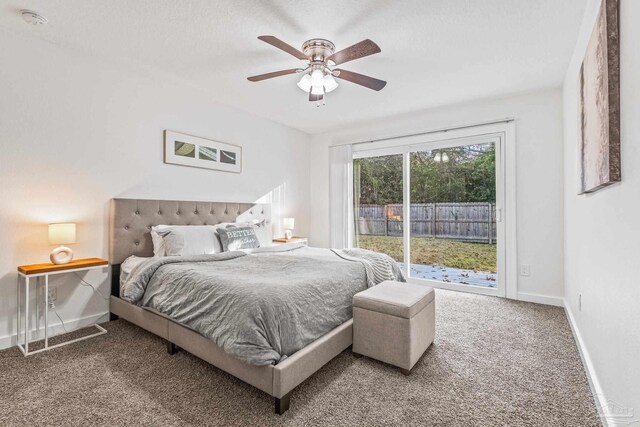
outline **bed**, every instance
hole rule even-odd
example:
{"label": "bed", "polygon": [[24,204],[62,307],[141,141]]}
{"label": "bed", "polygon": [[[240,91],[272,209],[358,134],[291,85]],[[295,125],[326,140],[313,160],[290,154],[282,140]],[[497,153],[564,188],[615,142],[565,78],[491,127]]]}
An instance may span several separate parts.
{"label": "bed", "polygon": [[[203,335],[196,325],[190,324],[185,317],[174,316],[129,301],[122,297],[120,275],[121,265],[129,256],[150,257],[154,254],[150,231],[154,225],[214,225],[227,222],[251,221],[262,222],[271,228],[270,206],[264,204],[126,199],[112,199],[110,209],[110,232],[109,253],[112,266],[112,279],[110,309],[113,319],[120,317],[164,339],[171,355],[181,348],[274,397],[276,413],[283,414],[289,407],[292,390],[328,362],[352,344],[352,331],[351,308],[349,303],[349,315],[325,333],[309,342],[305,342],[303,347],[291,354],[272,356],[273,362],[266,356],[252,364],[243,359],[243,353],[233,354],[234,349],[226,345],[223,339],[220,346],[212,339]],[[365,280],[363,285],[353,284],[349,295],[343,296],[341,304],[367,285]],[[362,275],[365,268],[357,263],[341,260],[351,264],[350,270]],[[241,256],[232,256],[233,260],[241,270],[244,261]],[[270,291],[256,297],[260,300],[278,292]],[[275,254],[252,255],[264,259]],[[314,257],[313,252],[303,252],[304,257]],[[267,301],[263,307],[270,307],[274,301]],[[203,260],[190,260],[190,262],[198,262]],[[227,271],[230,264],[224,264]],[[313,284],[301,283],[308,287]],[[327,258],[326,262],[336,262]],[[282,261],[284,255],[277,258]],[[334,273],[333,282],[337,281]]]}

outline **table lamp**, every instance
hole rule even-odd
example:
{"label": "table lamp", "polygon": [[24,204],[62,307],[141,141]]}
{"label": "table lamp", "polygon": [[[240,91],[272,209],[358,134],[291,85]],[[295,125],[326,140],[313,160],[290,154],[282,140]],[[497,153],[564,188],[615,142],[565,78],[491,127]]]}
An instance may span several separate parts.
{"label": "table lamp", "polygon": [[294,218],[283,218],[283,227],[285,230],[285,238],[289,241],[292,237],[292,230],[294,229],[294,225],[295,221]]}
{"label": "table lamp", "polygon": [[53,264],[65,264],[70,262],[73,258],[73,250],[63,245],[76,243],[76,223],[57,223],[48,225],[48,231],[49,243],[53,245],[60,245],[53,250],[50,254],[50,259]]}

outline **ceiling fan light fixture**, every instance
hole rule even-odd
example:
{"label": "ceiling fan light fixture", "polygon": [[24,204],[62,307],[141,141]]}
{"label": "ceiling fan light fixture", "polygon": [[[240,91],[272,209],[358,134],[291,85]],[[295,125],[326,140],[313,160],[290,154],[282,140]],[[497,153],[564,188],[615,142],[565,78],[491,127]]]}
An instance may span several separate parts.
{"label": "ceiling fan light fixture", "polygon": [[324,39],[309,39],[303,45],[301,51],[271,35],[258,36],[258,39],[291,55],[298,59],[306,62],[306,68],[299,67],[251,76],[246,79],[252,82],[258,82],[277,77],[295,74],[302,74],[296,85],[308,94],[309,101],[324,105],[327,93],[334,91],[339,86],[336,77],[376,91],[379,91],[385,87],[386,82],[369,76],[342,69],[332,68],[338,65],[381,52],[379,46],[369,39],[364,40],[337,52],[333,43]]}
{"label": "ceiling fan light fixture", "polygon": [[312,86],[311,81],[311,76],[308,74],[304,74],[300,80],[297,84],[298,87],[306,93],[310,93],[308,92],[310,91]]}
{"label": "ceiling fan light fixture", "polygon": [[311,95],[324,95],[324,74],[321,69],[316,68],[312,72],[310,76],[311,88]]}
{"label": "ceiling fan light fixture", "polygon": [[334,90],[338,87],[338,84],[334,77],[330,74],[326,74],[324,77],[324,88],[326,92],[327,93],[328,93]]}
{"label": "ceiling fan light fixture", "polygon": [[319,69],[315,69],[311,74],[311,82],[312,86],[318,87],[319,86],[323,86],[324,82],[324,73]]}

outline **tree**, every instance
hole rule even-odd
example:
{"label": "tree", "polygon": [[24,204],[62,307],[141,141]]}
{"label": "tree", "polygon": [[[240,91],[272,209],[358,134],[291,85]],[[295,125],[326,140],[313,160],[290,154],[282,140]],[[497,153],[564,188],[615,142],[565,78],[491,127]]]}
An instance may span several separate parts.
{"label": "tree", "polygon": [[355,183],[354,187],[356,195],[360,200],[360,204],[387,204],[402,203],[402,155],[387,156],[359,159],[354,160],[354,179]]}
{"label": "tree", "polygon": [[[495,202],[495,148],[492,143],[449,148],[441,150],[412,152],[410,156],[411,174],[411,203],[474,202]],[[361,204],[389,204],[402,203],[403,198],[402,155],[388,155],[354,160],[354,184],[355,196]]]}

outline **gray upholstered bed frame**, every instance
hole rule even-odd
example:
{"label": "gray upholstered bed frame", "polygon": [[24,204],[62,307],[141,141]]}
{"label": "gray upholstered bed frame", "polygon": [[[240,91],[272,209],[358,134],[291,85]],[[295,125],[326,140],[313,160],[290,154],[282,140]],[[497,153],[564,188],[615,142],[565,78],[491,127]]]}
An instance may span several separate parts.
{"label": "gray upholstered bed frame", "polygon": [[213,225],[223,222],[232,222],[264,218],[271,225],[270,206],[265,204],[119,199],[112,199],[110,210],[110,231],[109,254],[112,270],[110,310],[113,319],[120,317],[166,340],[169,353],[173,354],[181,348],[274,397],[276,413],[281,414],[289,408],[291,391],[328,362],[352,344],[352,320],[343,324],[276,365],[258,366],[247,364],[227,354],[212,341],[194,331],[153,312],[119,299],[120,264],[130,255],[143,256],[153,256],[153,247],[149,231],[152,226],[161,224],[180,225]]}

